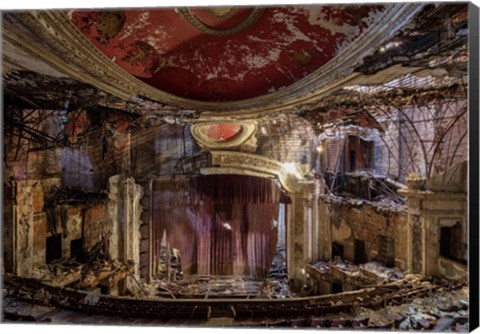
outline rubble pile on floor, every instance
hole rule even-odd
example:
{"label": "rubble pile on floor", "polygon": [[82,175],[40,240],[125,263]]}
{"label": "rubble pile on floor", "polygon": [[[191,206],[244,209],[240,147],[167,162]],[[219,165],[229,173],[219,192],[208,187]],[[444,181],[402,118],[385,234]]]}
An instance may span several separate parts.
{"label": "rubble pile on floor", "polygon": [[166,247],[162,247],[161,251],[161,255],[159,259],[159,268],[157,276],[158,279],[165,280],[169,282],[171,281],[175,281],[183,279],[183,273],[181,259],[179,252],[175,249],[170,249],[167,251]]}
{"label": "rubble pile on floor", "polygon": [[196,299],[219,298],[245,298],[249,299],[254,298],[266,298],[270,299],[283,298],[288,298],[296,296],[289,288],[288,281],[284,247],[277,247],[268,276],[265,280],[254,279],[247,276],[194,275],[192,276],[184,276],[181,266],[181,258],[172,250],[167,258],[165,249],[163,249],[160,259],[160,270],[155,280],[149,283],[144,283],[143,287],[146,293],[146,298],[150,299],[167,298],[171,299],[190,298]]}
{"label": "rubble pile on floor", "polygon": [[388,282],[397,280],[402,278],[403,274],[396,269],[385,267],[378,263],[374,262],[358,265],[337,258],[331,262],[320,261],[312,265],[306,265],[306,272],[311,278],[311,283],[316,290],[316,294],[328,293],[328,288],[324,288],[335,282],[341,282],[343,291],[355,290],[370,286],[381,285]]}
{"label": "rubble pile on floor", "polygon": [[[383,308],[379,310],[372,309],[364,307],[359,307],[355,309],[355,319],[369,319],[367,327],[374,328],[384,328],[406,330],[431,330],[439,332],[447,331],[460,332],[468,332],[468,309],[469,305],[468,292],[468,288],[464,286],[458,289],[451,289],[447,286],[437,289],[436,293],[430,292],[423,297],[417,297],[413,296],[407,299],[405,303],[398,305],[394,303],[388,304]],[[352,314],[338,315],[335,319],[345,321],[352,318]],[[429,283],[424,281],[421,285],[428,287]]]}
{"label": "rubble pile on floor", "polygon": [[[392,268],[386,267],[382,265],[377,262],[370,262],[363,264],[359,265],[360,270],[363,277],[368,278],[379,283],[385,283],[391,281],[401,280],[401,279],[405,278],[406,274],[402,272],[397,268]],[[415,279],[416,275],[408,275],[407,278],[410,279]]]}
{"label": "rubble pile on floor", "polygon": [[126,317],[167,321],[175,318],[189,324],[208,324],[212,321],[222,319],[235,326],[271,326],[334,328],[387,328],[418,329],[442,331],[466,331],[468,327],[468,289],[464,282],[412,280],[413,283],[391,284],[342,293],[302,298],[270,299],[214,299],[196,300],[188,299],[170,300],[162,299],[153,300],[103,295],[90,292],[50,286],[35,280],[6,276],[4,290],[4,315],[6,319],[17,320],[47,321],[53,315],[64,310],[78,312],[77,318],[83,314],[94,314],[98,316]]}
{"label": "rubble pile on floor", "polygon": [[[85,291],[103,277],[98,273],[105,264],[110,262],[107,244],[103,241],[90,250],[88,260],[81,267],[81,278],[68,284],[44,282],[7,275],[5,281],[4,299],[6,303],[3,311],[6,318],[12,320],[48,321],[49,315],[64,310],[113,317],[125,316],[166,321],[173,319],[184,321],[192,318],[198,324],[210,325],[221,321],[237,326],[298,327],[329,328],[383,328],[409,330],[468,331],[468,288],[466,282],[423,278],[417,275],[405,274],[394,268],[387,268],[378,263],[369,263],[358,265],[338,259],[330,262],[319,262],[307,267],[306,273],[315,273],[324,278],[329,275],[346,280],[356,289],[339,293],[302,297],[297,297],[288,290],[287,278],[256,281],[248,277],[216,276],[193,276],[169,282],[160,279],[143,285],[143,298],[119,297],[100,294],[97,290]],[[69,270],[72,277],[77,271],[69,269],[65,261],[63,268],[56,266],[57,270]],[[84,274],[90,272],[83,268],[90,268],[95,274],[96,279]],[[311,275],[312,280],[318,279]]]}
{"label": "rubble pile on floor", "polygon": [[468,289],[464,281],[432,280],[422,278],[418,275],[404,273],[397,268],[388,268],[376,262],[371,262],[359,265],[338,259],[328,262],[321,261],[307,267],[307,272],[317,279],[332,281],[339,279],[356,287],[354,293],[360,293],[371,288],[385,289],[386,294],[378,296],[366,295],[357,297],[357,304],[351,313],[334,316],[328,315],[311,321],[312,327],[321,327],[360,328],[364,327],[375,328],[392,328],[404,330],[425,330],[429,329],[437,331],[468,331]]}
{"label": "rubble pile on floor", "polygon": [[281,298],[279,299],[288,298],[296,297],[296,293],[290,290],[287,277],[282,279],[266,279],[261,289],[261,290],[257,296],[259,298],[268,298],[272,299]]}
{"label": "rubble pile on floor", "polygon": [[268,278],[273,279],[282,279],[287,278],[286,255],[286,251],[284,247],[277,247],[274,256],[271,267],[269,271]]}
{"label": "rubble pile on floor", "polygon": [[[320,261],[312,265],[308,265],[306,268],[308,273],[318,280],[331,281],[336,279],[359,287],[370,284],[380,284],[403,279],[406,275],[397,268],[392,268],[386,267],[377,262],[369,262],[364,264],[356,265],[348,261],[336,259],[328,262],[324,261]],[[409,279],[413,279],[416,275],[409,275]]]}
{"label": "rubble pile on floor", "polygon": [[177,299],[186,298],[198,299],[219,298],[233,298],[238,299],[267,298],[271,299],[278,298],[287,298],[295,295],[289,291],[288,278],[279,279],[253,280],[247,277],[215,276],[199,276],[185,277],[184,279],[170,282],[162,280],[156,280],[143,286],[147,294],[146,298],[150,299],[167,298]]}
{"label": "rubble pile on floor", "polygon": [[107,238],[102,235],[102,239],[88,251],[82,252],[74,258],[64,258],[54,261],[45,268],[36,268],[34,272],[34,278],[38,279],[51,285],[59,287],[69,287],[88,290],[95,287],[100,284],[107,286],[112,286],[117,282],[132,273],[134,268],[134,263],[130,261],[124,263],[117,259],[112,260],[109,250]]}
{"label": "rubble pile on floor", "polygon": [[[441,281],[434,283],[427,281],[418,281],[414,278],[406,276],[401,280],[404,284],[406,280],[421,286],[402,289],[390,284],[391,292],[380,295],[372,294],[370,289],[365,289],[348,293],[338,294],[336,304],[338,306],[349,304],[353,306],[349,312],[329,313],[313,317],[280,318],[265,320],[260,324],[269,327],[300,327],[358,329],[367,328],[376,329],[425,330],[455,332],[468,332],[468,288],[464,282],[455,282]],[[246,321],[242,325],[258,325],[258,322]],[[356,301],[352,303],[352,299],[347,296],[353,297]]]}
{"label": "rubble pile on floor", "polygon": [[366,206],[373,207],[377,211],[383,213],[402,212],[406,212],[407,207],[404,203],[399,201],[392,197],[387,195],[380,195],[374,199],[370,200],[365,199],[357,197],[350,193],[344,192],[340,194],[336,194],[320,195],[319,198],[321,198],[324,203],[341,206],[345,205],[349,207],[358,208]]}

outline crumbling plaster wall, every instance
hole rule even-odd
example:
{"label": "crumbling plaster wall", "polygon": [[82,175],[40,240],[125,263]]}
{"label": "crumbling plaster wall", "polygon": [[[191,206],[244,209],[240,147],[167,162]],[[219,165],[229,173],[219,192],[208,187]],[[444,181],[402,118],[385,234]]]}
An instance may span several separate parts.
{"label": "crumbling plaster wall", "polygon": [[2,232],[3,258],[2,256],[3,264],[3,268],[4,272],[13,272],[14,262],[14,232],[15,234],[14,225],[14,195],[13,186],[12,182],[6,182],[6,180],[3,184],[4,189],[3,196],[3,216],[2,225],[3,229]]}
{"label": "crumbling plaster wall", "polygon": [[139,265],[140,277],[150,280],[153,272],[153,241],[151,236],[152,226],[152,189],[153,179],[140,184],[143,192],[143,196],[140,200],[141,209],[140,222],[140,230],[139,253]]}
{"label": "crumbling plaster wall", "polygon": [[40,180],[22,180],[13,182],[14,195],[13,209],[14,219],[13,217],[14,237],[13,247],[14,261],[13,270],[15,274],[25,277],[33,277],[35,267],[45,265],[46,223],[46,214],[44,210],[44,196],[49,193],[52,186],[60,186],[61,180],[57,178]]}
{"label": "crumbling plaster wall", "polygon": [[323,173],[330,173],[334,174],[338,171],[344,171],[344,158],[343,154],[344,152],[345,142],[344,138],[329,138],[322,140],[322,151],[320,155],[320,159],[321,169]]}
{"label": "crumbling plaster wall", "polygon": [[353,262],[355,256],[354,252],[355,242],[355,238],[366,242],[368,261],[373,261],[377,255],[380,248],[379,241],[379,236],[386,234],[387,228],[387,218],[393,225],[392,236],[394,240],[395,266],[401,269],[407,269],[407,258],[406,254],[407,246],[406,240],[407,232],[407,216],[406,212],[383,212],[374,206],[364,204],[356,207],[346,204],[341,204],[327,203],[321,198],[318,203],[319,207],[319,215],[321,230],[318,237],[321,239],[321,259],[326,260],[332,259],[332,242],[338,243],[344,246],[344,259]]}
{"label": "crumbling plaster wall", "polygon": [[305,267],[308,263],[309,253],[308,255],[309,235],[308,224],[311,223],[312,217],[307,213],[311,210],[314,203],[312,199],[314,192],[314,184],[309,182],[298,183],[296,190],[291,195],[292,199],[292,203],[288,205],[287,216],[287,256],[288,276],[291,282],[291,286],[296,289],[301,289],[305,283],[307,279],[305,275]]}
{"label": "crumbling plaster wall", "polygon": [[440,251],[440,236],[442,227],[451,227],[459,223],[462,231],[460,240],[455,240],[457,245],[462,245],[460,250],[456,250],[465,262],[468,258],[468,245],[467,196],[467,162],[465,161],[454,166],[445,172],[435,177],[417,184],[410,184],[409,188],[401,191],[408,199],[408,231],[407,250],[409,271],[426,276],[439,276],[451,279],[461,279],[467,277],[467,266],[459,261],[441,256]]}
{"label": "crumbling plaster wall", "polygon": [[63,186],[72,188],[81,189],[88,191],[99,191],[105,188],[106,184],[105,180],[105,176],[116,171],[118,166],[112,162],[108,163],[109,159],[101,157],[101,152],[98,148],[103,146],[97,141],[92,139],[89,143],[79,148],[68,147],[42,150],[29,152],[22,152],[15,160],[14,155],[15,149],[7,150],[7,160],[5,164],[6,170],[4,174],[6,178],[13,178],[17,180],[38,179],[53,177],[61,177]]}
{"label": "crumbling plaster wall", "polygon": [[[51,192],[52,186],[61,187],[61,179],[57,178],[36,180],[21,180],[13,182],[14,188],[13,216],[12,218],[14,235],[11,249],[6,251],[12,251],[14,261],[12,271],[18,275],[24,277],[36,277],[39,269],[45,269],[46,263],[47,240],[52,234],[48,227],[47,215],[45,209],[45,196]],[[71,205],[58,205],[56,210],[58,219],[61,211],[65,209],[67,218],[65,228],[57,221],[57,233],[61,235],[61,257],[66,258],[71,256],[71,241],[77,239],[84,238],[84,246],[87,250],[94,246],[100,239],[102,234],[108,234],[111,230],[111,225],[107,218],[106,206],[100,204],[83,210],[81,206]]]}
{"label": "crumbling plaster wall", "polygon": [[152,199],[151,190],[152,180],[156,178],[171,178],[174,174],[176,165],[182,157],[189,156],[199,151],[199,148],[193,139],[187,126],[165,123],[160,125],[151,127],[145,130],[132,132],[132,152],[131,156],[132,162],[132,174],[138,184],[142,187],[143,194],[140,204],[142,208],[141,213],[139,229],[140,240],[139,241],[139,257],[138,268],[141,277],[147,280],[151,279],[153,271],[152,264],[152,239],[151,235],[152,223],[151,203]]}
{"label": "crumbling plaster wall", "polygon": [[[6,153],[4,177],[18,180],[35,179],[42,179],[52,177],[60,177],[64,187],[93,191],[100,191],[106,189],[108,177],[118,173],[129,172],[130,164],[130,135],[128,131],[129,121],[125,114],[105,111],[98,107],[88,110],[70,105],[69,110],[20,109],[24,107],[8,106],[19,109],[17,113],[26,117],[18,123],[28,126],[35,123],[35,130],[49,137],[43,141],[23,134],[22,130],[11,126],[6,128],[9,132],[5,134],[5,149]],[[13,114],[11,110],[7,108],[7,115]]]}
{"label": "crumbling plaster wall", "polygon": [[[324,173],[331,173],[349,171],[349,155],[346,149],[349,142],[348,135],[358,136],[365,140],[374,141],[374,164],[364,168],[374,168],[377,175],[382,175],[401,182],[405,182],[406,177],[412,173],[416,173],[424,178],[440,174],[453,165],[467,157],[467,115],[465,111],[466,100],[460,99],[456,101],[450,99],[434,101],[428,105],[416,106],[407,105],[396,107],[379,106],[371,110],[377,122],[382,126],[384,131],[374,129],[348,126],[335,129],[327,129],[320,137],[322,148],[320,155],[321,169]],[[357,167],[364,165],[361,158],[362,154],[357,150]],[[355,144],[355,140],[349,144],[352,148]]]}
{"label": "crumbling plaster wall", "polygon": [[[90,249],[100,238],[101,234],[110,234],[110,247],[113,258],[120,257],[135,261],[137,277],[141,266],[142,274],[148,275],[150,234],[149,199],[148,191],[152,173],[171,177],[178,159],[187,154],[191,154],[198,148],[191,138],[187,127],[173,124],[166,124],[146,129],[134,129],[130,132],[124,132],[125,120],[102,114],[101,120],[95,124],[87,136],[81,137],[87,122],[81,127],[76,123],[67,129],[68,138],[76,145],[68,147],[27,152],[24,148],[30,144],[25,140],[21,140],[22,148],[16,157],[16,149],[17,137],[11,137],[12,146],[7,147],[6,172],[3,176],[26,182],[36,182],[27,180],[40,179],[48,175],[59,176],[57,188],[65,187],[94,192],[102,191],[110,187],[110,202],[108,206],[95,206],[82,213],[80,207],[66,207],[68,220],[66,232],[58,225],[58,232],[69,236],[62,239],[62,256],[70,256],[70,241],[81,237],[84,232],[85,248]],[[14,254],[21,250],[26,264],[21,266],[23,276],[31,275],[31,261],[40,266],[45,265],[46,238],[50,235],[48,231],[46,214],[44,210],[33,213],[29,209],[37,199],[43,202],[44,192],[34,198],[26,195],[18,198],[21,205],[15,212],[9,210],[13,204],[3,212],[5,216],[11,217],[11,233],[7,235],[7,243]],[[139,185],[132,185],[133,179],[128,179],[125,184],[117,185],[106,182],[108,177],[116,174],[131,175],[138,179],[147,196],[143,196]],[[23,225],[20,229],[25,245],[13,251],[14,233],[18,222]],[[124,222],[128,228],[134,228],[133,234],[123,234],[120,241],[117,234],[125,231],[123,227]],[[129,235],[133,237],[125,243],[132,247],[126,250],[124,241]],[[58,135],[59,127],[53,129],[52,135]],[[78,114],[85,119],[85,110]],[[82,214],[85,222],[82,230]],[[125,206],[120,210],[116,204]],[[13,256],[9,261],[13,267]],[[142,223],[135,224],[129,222],[140,222],[140,216]],[[143,212],[141,206],[147,207]]]}
{"label": "crumbling plaster wall", "polygon": [[127,279],[127,287],[137,286],[135,289],[139,288],[133,280],[140,278],[140,238],[141,240],[140,232],[142,207],[140,201],[143,196],[143,192],[142,187],[136,184],[133,178],[126,179],[125,190],[125,206],[126,219],[125,223],[126,235],[126,241],[125,258],[131,260],[135,263],[134,278],[130,276]]}
{"label": "crumbling plaster wall", "polygon": [[116,175],[109,178],[109,192],[108,215],[110,221],[112,225],[112,232],[109,239],[110,250],[113,258],[117,258],[124,262],[133,261],[135,265],[134,274],[134,278],[130,276],[126,279],[125,288],[133,292],[137,291],[139,287],[135,281],[140,278],[140,250],[141,238],[140,231],[142,207],[140,203],[143,194],[143,190],[141,186],[135,183],[134,178],[127,178],[122,175]]}
{"label": "crumbling plaster wall", "polygon": [[411,271],[426,276],[432,275],[445,277],[451,279],[458,279],[466,277],[468,271],[465,264],[440,256],[440,229],[443,227],[450,227],[459,222],[462,227],[462,239],[460,242],[464,244],[466,258],[467,232],[466,214],[467,208],[466,194],[454,193],[434,193],[426,191],[422,191],[408,190],[407,195],[409,199],[409,224],[408,247],[408,263]]}

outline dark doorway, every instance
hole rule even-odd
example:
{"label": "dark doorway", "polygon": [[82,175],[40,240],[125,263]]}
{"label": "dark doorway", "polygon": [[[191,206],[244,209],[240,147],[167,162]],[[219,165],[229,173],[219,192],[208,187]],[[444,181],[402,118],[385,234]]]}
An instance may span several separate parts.
{"label": "dark doorway", "polygon": [[450,257],[450,253],[451,235],[452,228],[448,227],[443,227],[441,228],[440,239],[440,256],[448,258]]}
{"label": "dark doorway", "polygon": [[440,256],[459,262],[465,264],[467,263],[465,256],[466,252],[464,250],[465,248],[462,241],[462,228],[460,222],[457,222],[454,226],[450,227],[442,227],[440,230]]}
{"label": "dark doorway", "polygon": [[350,171],[354,171],[356,168],[356,151],[352,150],[351,149],[349,157],[350,167]]}
{"label": "dark doorway", "polygon": [[100,289],[100,293],[103,294],[109,294],[109,287],[105,285],[99,284],[98,286]]}
{"label": "dark doorway", "polygon": [[82,238],[77,238],[79,239],[75,239],[70,242],[70,257],[73,258],[77,257],[82,252],[83,248],[83,242]]}
{"label": "dark doorway", "polygon": [[367,250],[365,241],[357,239],[355,239],[355,244],[354,263],[356,264],[360,264],[368,262]]}
{"label": "dark doorway", "polygon": [[61,234],[57,234],[59,235],[47,237],[46,242],[46,263],[49,264],[53,262],[54,260],[59,259],[62,257],[62,246],[61,244],[62,238]]}
{"label": "dark doorway", "polygon": [[341,244],[334,242],[332,244],[332,259],[335,259],[335,257],[340,257],[338,258],[343,259],[344,255],[344,246]]}
{"label": "dark doorway", "polygon": [[333,281],[331,284],[331,289],[333,294],[335,293],[339,293],[343,292],[343,286],[341,282],[339,281]]}

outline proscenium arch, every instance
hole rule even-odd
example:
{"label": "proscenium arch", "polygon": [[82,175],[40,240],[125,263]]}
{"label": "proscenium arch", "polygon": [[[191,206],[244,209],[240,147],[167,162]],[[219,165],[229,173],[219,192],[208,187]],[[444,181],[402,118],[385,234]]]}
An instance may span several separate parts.
{"label": "proscenium arch", "polygon": [[[234,151],[218,150],[213,150],[208,152],[209,156],[209,163],[207,167],[201,167],[198,172],[203,175],[224,174],[248,175],[275,179],[280,182],[281,187],[289,193],[295,192],[298,181],[304,178],[301,171],[293,164],[287,165],[279,161],[264,157],[259,155]],[[291,168],[286,168],[288,165]]]}
{"label": "proscenium arch", "polygon": [[[312,182],[305,178],[303,172],[293,163],[285,163],[256,154],[235,151],[221,150],[210,150],[185,158],[177,164],[174,174],[173,180],[163,180],[175,188],[174,182],[188,182],[187,179],[199,175],[212,175],[225,174],[255,176],[264,178],[273,179],[284,192],[287,201],[282,203],[286,204],[284,214],[286,233],[285,237],[287,256],[286,261],[287,265],[288,277],[296,281],[301,281],[301,265],[303,265],[303,255],[295,254],[299,252],[303,254],[303,250],[297,250],[293,246],[298,238],[302,238],[303,230],[299,230],[294,223],[295,218],[303,208],[304,202],[300,195],[305,193],[306,187]],[[314,190],[307,187],[310,192]]]}

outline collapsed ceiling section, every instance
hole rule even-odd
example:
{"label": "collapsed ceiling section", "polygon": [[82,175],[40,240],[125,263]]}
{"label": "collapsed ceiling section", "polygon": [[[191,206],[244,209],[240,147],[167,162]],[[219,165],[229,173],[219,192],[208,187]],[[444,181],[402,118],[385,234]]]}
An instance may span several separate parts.
{"label": "collapsed ceiling section", "polygon": [[455,5],[446,7],[430,5],[424,7],[414,20],[371,55],[365,58],[363,64],[357,68],[357,76],[353,77],[335,90],[331,91],[315,103],[308,103],[299,107],[303,116],[322,131],[335,124],[355,125],[367,128],[380,128],[372,115],[375,109],[383,109],[388,112],[393,108],[431,105],[445,99],[451,101],[465,100],[467,94],[468,72],[468,42],[467,11],[465,6]]}
{"label": "collapsed ceiling section", "polygon": [[[384,22],[396,7],[390,4],[386,6],[317,6],[264,8],[230,8],[216,13],[214,9],[148,10],[105,12],[72,11],[67,13],[5,14],[5,38],[3,42],[6,96],[22,93],[22,105],[57,109],[68,104],[91,104],[114,111],[118,110],[141,115],[143,125],[229,117],[249,119],[299,113],[315,126],[324,126],[337,119],[362,126],[378,128],[377,124],[358,106],[375,105],[387,100],[399,103],[429,103],[442,88],[442,94],[455,97],[464,96],[467,77],[467,11],[464,5],[412,5],[400,8],[395,26]],[[363,56],[352,51],[365,36],[371,36],[374,31],[380,36]],[[243,26],[255,12],[258,16],[251,26]],[[72,59],[67,47],[75,44],[76,56]],[[335,85],[324,85],[326,77],[337,80]],[[51,52],[46,58],[38,47],[47,47]],[[51,84],[58,87],[55,92],[45,92]],[[357,68],[347,61],[354,55]],[[45,20],[55,20],[47,28]],[[357,20],[353,14],[358,12],[362,15]],[[32,29],[41,32],[33,37]],[[69,37],[62,35],[67,27]],[[23,43],[27,35],[31,43]],[[193,24],[202,19],[203,25]]]}

